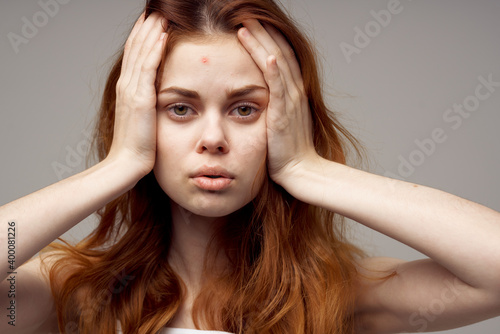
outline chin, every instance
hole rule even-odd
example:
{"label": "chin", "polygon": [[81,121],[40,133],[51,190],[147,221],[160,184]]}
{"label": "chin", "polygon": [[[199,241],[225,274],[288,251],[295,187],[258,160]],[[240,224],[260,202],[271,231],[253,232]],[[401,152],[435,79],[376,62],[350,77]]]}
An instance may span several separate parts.
{"label": "chin", "polygon": [[224,217],[229,215],[239,210],[251,201],[240,201],[242,202],[227,201],[220,199],[215,199],[215,201],[205,200],[199,201],[196,203],[183,203],[175,202],[186,210],[194,214],[199,216],[215,218]]}

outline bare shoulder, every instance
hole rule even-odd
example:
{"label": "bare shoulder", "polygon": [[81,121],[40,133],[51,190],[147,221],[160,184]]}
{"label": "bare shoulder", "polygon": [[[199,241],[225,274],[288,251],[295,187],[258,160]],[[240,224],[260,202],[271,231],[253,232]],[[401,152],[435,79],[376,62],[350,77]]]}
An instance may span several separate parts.
{"label": "bare shoulder", "polygon": [[47,333],[58,333],[56,312],[48,275],[49,270],[58,257],[54,255],[46,257],[45,253],[43,262],[40,256],[36,256],[16,269],[16,274],[9,275],[4,281],[0,283],[0,305],[2,309],[9,309],[8,321],[2,320],[0,323],[0,332],[5,333],[38,333],[42,332]]}

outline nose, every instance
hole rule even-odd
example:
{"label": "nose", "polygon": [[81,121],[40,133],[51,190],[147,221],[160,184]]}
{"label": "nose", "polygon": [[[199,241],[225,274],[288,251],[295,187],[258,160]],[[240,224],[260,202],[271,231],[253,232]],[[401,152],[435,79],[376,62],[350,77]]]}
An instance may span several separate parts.
{"label": "nose", "polygon": [[224,125],[220,116],[214,117],[207,117],[206,121],[201,124],[202,128],[199,140],[197,144],[197,153],[202,153],[206,152],[214,154],[224,154],[229,152],[229,147],[226,135],[226,130],[224,129]]}

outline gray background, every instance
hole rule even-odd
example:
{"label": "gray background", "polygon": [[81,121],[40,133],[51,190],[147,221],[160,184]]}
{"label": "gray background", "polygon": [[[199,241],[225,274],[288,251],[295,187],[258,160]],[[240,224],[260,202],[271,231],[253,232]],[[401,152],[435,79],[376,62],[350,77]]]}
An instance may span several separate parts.
{"label": "gray background", "polygon": [[[283,0],[284,4],[297,19],[315,42],[323,67],[325,87],[330,105],[342,112],[345,123],[364,143],[369,153],[371,171],[380,174],[392,173],[397,176],[400,159],[418,156],[415,140],[429,139],[434,129],[441,128],[446,136],[446,142],[436,144],[435,151],[424,158],[411,175],[403,175],[405,180],[441,189],[480,203],[500,211],[499,188],[500,156],[498,146],[500,139],[500,86],[455,130],[442,118],[447,109],[473,95],[480,76],[492,75],[493,81],[500,82],[500,1],[491,0],[471,1],[422,1],[400,0],[400,13],[391,15],[390,23],[378,31],[372,11],[387,10],[388,1],[357,1]],[[60,6],[57,13],[44,22],[39,1],[1,1],[0,8],[0,171],[0,204],[6,203],[82,170],[84,166],[82,151],[88,143],[85,133],[94,116],[112,55],[124,41],[143,4],[140,0],[91,1],[73,0]],[[354,223],[353,230],[357,241],[374,255],[392,256],[410,260],[423,257],[419,253],[393,240]],[[339,46],[343,43],[354,45],[355,27],[365,30],[367,24],[371,31],[370,43],[348,61]],[[23,17],[30,22],[40,18],[38,32],[15,51],[8,39],[9,32],[22,36]],[[499,333],[500,317],[479,324],[451,331],[455,333]],[[78,240],[91,230],[94,222],[91,217],[64,235],[71,240]],[[65,173],[56,173],[53,165],[65,166]],[[50,216],[39,219],[50,225]]]}

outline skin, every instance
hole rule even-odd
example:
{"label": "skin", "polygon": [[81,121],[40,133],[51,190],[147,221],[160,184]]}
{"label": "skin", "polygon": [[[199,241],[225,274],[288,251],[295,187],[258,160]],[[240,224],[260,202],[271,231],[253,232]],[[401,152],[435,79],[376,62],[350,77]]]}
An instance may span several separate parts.
{"label": "skin", "polygon": [[[322,159],[316,154],[312,143],[310,115],[298,64],[284,38],[270,27],[263,27],[256,21],[247,21],[238,33],[238,39],[261,72],[269,91],[269,98],[265,114],[265,130],[267,141],[267,168],[272,179],[299,200],[339,213],[408,245],[427,255],[428,259],[408,262],[390,258],[368,258],[358,265],[362,273],[373,275],[369,270],[397,272],[396,277],[382,281],[359,278],[356,305],[357,333],[390,333],[445,330],[500,315],[500,213],[464,199],[433,189],[375,175]],[[163,33],[166,23],[154,13],[146,21],[141,15],[126,43],[121,76],[117,86],[117,103],[114,138],[110,153],[104,161],[83,172],[1,207],[0,221],[15,221],[21,232],[17,239],[16,265],[24,263],[43,247],[97,209],[126,192],[154,168],[168,192],[168,182],[181,182],[190,164],[202,163],[201,156],[223,162],[226,153],[210,154],[208,145],[198,145],[205,133],[197,134],[198,139],[178,141],[178,124],[168,119],[155,89],[156,74],[166,40]],[[224,194],[195,194],[195,203],[184,197],[192,190],[188,183],[176,201],[193,210],[199,203],[208,211],[194,214],[178,205],[173,213],[177,258],[168,259],[174,263],[191,291],[195,292],[200,280],[198,259],[203,256],[204,244],[212,226],[206,218],[220,219],[225,212],[212,195],[219,196],[236,208],[250,197],[246,190],[236,199],[226,199]],[[48,283],[42,273],[43,268],[38,258],[20,266],[17,271],[22,280],[17,280],[17,318],[22,320],[13,328],[0,321],[0,332],[28,333],[55,332],[56,317]],[[197,87],[203,98],[198,109],[201,118],[211,114],[209,126],[216,130],[218,138],[229,138],[238,124],[233,124],[221,96],[205,96],[204,88]],[[164,152],[173,141],[181,145],[179,153],[187,154],[186,161],[171,179],[160,176],[164,169],[158,166],[171,163]],[[189,297],[176,317],[174,325],[191,328]],[[0,286],[0,296],[6,296],[10,283],[4,279]],[[195,118],[187,122],[188,132],[198,125]],[[0,233],[0,249],[7,249],[7,240]],[[0,272],[9,272],[8,262],[0,264]],[[39,220],[45,215],[51,216],[50,225]],[[204,227],[194,236],[191,226]],[[186,248],[190,240],[197,241],[197,247]],[[245,129],[264,131],[255,124]],[[209,45],[197,44],[185,47],[205,48]],[[2,298],[0,307],[7,307],[8,299]],[[237,165],[227,165],[240,175]],[[195,62],[199,65],[204,54],[199,54]],[[199,153],[195,149],[206,146],[207,150]],[[217,61],[210,55],[209,67]],[[258,153],[239,151],[241,155]],[[245,170],[243,178],[252,178]],[[193,224],[185,224],[186,216]],[[235,46],[231,52],[242,49]]]}
{"label": "skin", "polygon": [[[176,327],[195,327],[189,315],[193,299],[199,289],[203,256],[210,236],[215,226],[225,221],[227,216],[241,208],[253,199],[262,185],[267,151],[265,112],[268,101],[268,88],[261,71],[234,35],[222,35],[208,41],[197,40],[180,42],[166,60],[157,99],[157,149],[154,173],[160,185],[171,199],[173,208],[173,237],[169,261],[186,283],[189,291],[188,296],[172,325]],[[229,187],[220,191],[208,191],[198,187],[191,177],[202,166],[218,166],[227,170],[234,177]],[[183,91],[196,93],[196,97],[186,96]],[[245,95],[231,96],[244,90]]]}
{"label": "skin", "polygon": [[[164,67],[158,94],[157,143],[157,153],[154,171],[159,184],[174,202],[194,214],[209,217],[223,217],[239,209],[251,201],[256,195],[263,181],[267,149],[266,136],[265,110],[268,103],[268,89],[262,73],[234,35],[219,37],[208,42],[187,41],[178,43],[168,58]],[[191,176],[202,166],[218,166],[228,171],[234,177],[229,187],[220,191],[209,191],[199,188],[193,181]],[[210,63],[198,62],[200,53],[212,59]],[[184,91],[195,93],[196,97],[186,96]],[[237,91],[245,94],[232,97]]]}

